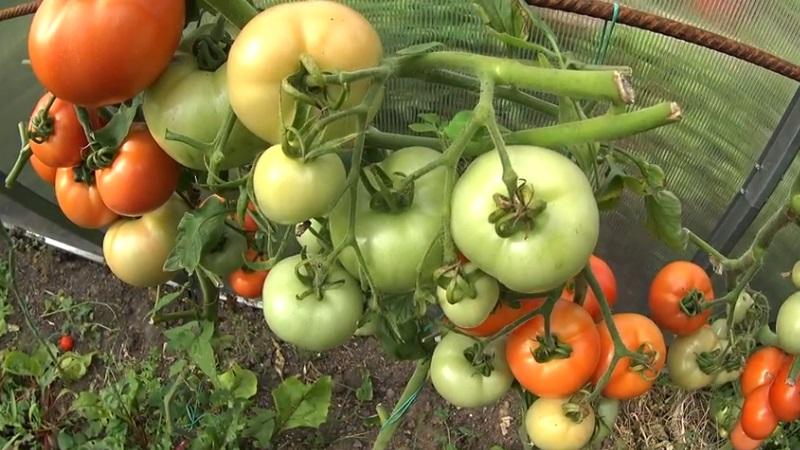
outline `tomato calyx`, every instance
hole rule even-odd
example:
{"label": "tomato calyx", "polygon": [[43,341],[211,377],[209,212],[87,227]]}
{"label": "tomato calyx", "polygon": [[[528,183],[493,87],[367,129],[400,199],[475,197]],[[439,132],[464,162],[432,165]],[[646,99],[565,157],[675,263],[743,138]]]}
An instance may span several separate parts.
{"label": "tomato calyx", "polygon": [[628,369],[632,372],[639,373],[645,380],[652,381],[656,379],[658,371],[657,371],[655,366],[660,356],[658,351],[651,342],[645,342],[637,348],[637,350],[631,356],[632,362]]}
{"label": "tomato calyx", "polygon": [[438,286],[446,291],[446,299],[448,303],[452,305],[460,302],[466,298],[474,298],[477,294],[476,282],[481,278],[482,274],[480,270],[475,266],[468,268],[458,260],[453,264],[446,265],[434,271],[434,281]]}
{"label": "tomato calyx", "polygon": [[570,400],[562,405],[562,408],[564,415],[577,424],[583,422],[584,419],[590,415],[592,411],[592,407],[586,400],[590,394],[589,392],[584,389],[577,392]]}
{"label": "tomato calyx", "polygon": [[523,179],[519,179],[516,188],[510,197],[497,192],[493,196],[493,200],[497,208],[489,216],[488,220],[493,225],[498,236],[505,238],[513,235],[520,231],[529,232],[533,229],[537,217],[546,209],[547,203],[534,197],[534,188]]}
{"label": "tomato calyx", "polygon": [[680,301],[680,310],[691,317],[695,316],[703,312],[705,308],[703,304],[705,300],[704,294],[700,291],[696,289],[692,289]]}
{"label": "tomato calyx", "polygon": [[549,338],[543,334],[535,338],[540,345],[530,353],[538,363],[545,363],[554,359],[566,359],[570,357],[572,353],[572,347],[569,345],[560,341],[558,337],[554,335]]}
{"label": "tomato calyx", "polygon": [[303,252],[301,252],[302,257],[300,261],[295,267],[295,273],[298,279],[305,285],[309,287],[306,291],[300,293],[295,297],[299,302],[312,294],[319,301],[324,300],[324,290],[333,289],[344,284],[346,280],[328,280],[330,269],[323,258],[315,257],[306,259]]}
{"label": "tomato calyx", "polygon": [[45,107],[41,109],[31,118],[30,127],[27,132],[28,138],[35,143],[42,144],[47,141],[54,131],[55,127],[54,120],[49,114],[49,112],[56,99],[55,95],[51,95]]}
{"label": "tomato calyx", "polygon": [[494,353],[487,353],[482,342],[476,342],[475,344],[465,349],[463,353],[465,358],[467,359],[475,370],[475,373],[485,377],[490,377],[494,369],[493,361],[495,356]]}
{"label": "tomato calyx", "polygon": [[233,39],[225,29],[225,20],[223,16],[220,16],[210,32],[202,34],[196,38],[192,44],[192,52],[196,59],[200,70],[214,72],[227,61],[229,51],[233,43]]}
{"label": "tomato calyx", "polygon": [[379,164],[373,164],[363,169],[361,173],[361,179],[363,184],[370,196],[370,208],[376,211],[394,213],[399,213],[412,205],[414,198],[414,185],[413,181],[405,181],[405,174],[401,173],[395,173],[399,178],[393,180]]}

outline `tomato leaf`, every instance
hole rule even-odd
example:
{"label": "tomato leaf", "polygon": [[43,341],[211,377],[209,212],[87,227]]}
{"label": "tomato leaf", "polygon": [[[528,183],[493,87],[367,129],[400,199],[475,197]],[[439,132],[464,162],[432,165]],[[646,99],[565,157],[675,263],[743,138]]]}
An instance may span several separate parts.
{"label": "tomato leaf", "polygon": [[165,294],[159,297],[156,302],[154,306],[151,311],[146,315],[151,316],[173,303],[176,300],[185,292],[182,288],[181,290]]}
{"label": "tomato leaf", "polygon": [[435,49],[444,47],[444,44],[440,42],[427,42],[429,43],[424,43],[413,45],[397,51],[396,54],[402,56],[414,56],[426,53],[431,51]]}
{"label": "tomato leaf", "polygon": [[475,0],[473,3],[485,26],[499,34],[508,36],[519,39],[527,40],[529,36],[524,18],[519,12],[515,6],[516,1],[502,0]]}
{"label": "tomato leaf", "polygon": [[663,189],[645,197],[645,206],[647,213],[647,220],[646,224],[649,230],[658,238],[671,247],[677,249],[685,248],[686,242],[681,223],[681,201],[670,191]]}
{"label": "tomato leaf", "polygon": [[117,109],[108,123],[103,128],[94,131],[94,140],[102,146],[114,149],[118,148],[123,142],[127,136],[131,126],[142,103],[143,95],[140,94],[133,98],[130,105],[124,104]]}
{"label": "tomato leaf", "polygon": [[408,125],[410,130],[419,133],[435,133],[439,130],[435,125],[428,123],[412,123]]}
{"label": "tomato leaf", "polygon": [[4,354],[4,358],[2,362],[2,368],[4,372],[20,376],[42,377],[45,369],[44,362],[40,359],[20,351],[9,351]]}
{"label": "tomato leaf", "polygon": [[83,377],[87,372],[88,368],[91,364],[94,352],[83,355],[72,352],[64,353],[59,360],[59,367],[63,376],[67,379],[72,380],[77,380]]}
{"label": "tomato leaf", "polygon": [[275,412],[271,409],[263,409],[259,408],[254,416],[248,420],[243,434],[245,438],[249,438],[255,440],[255,446],[262,449],[269,448],[275,429]]}
{"label": "tomato leaf", "polygon": [[298,377],[294,376],[285,380],[271,392],[275,403],[277,428],[278,432],[300,427],[309,427],[316,428],[326,421],[330,404],[332,389],[332,381],[330,376],[324,376],[320,378],[313,384],[304,384]]}
{"label": "tomato leaf", "polygon": [[187,353],[190,359],[213,383],[217,384],[217,379],[216,362],[214,352],[211,342],[214,330],[213,323],[206,321],[199,323],[196,320],[173,328],[169,329],[164,332],[168,342],[168,347],[173,351]]}
{"label": "tomato leaf", "polygon": [[198,209],[185,213],[178,226],[178,233],[175,245],[164,264],[164,271],[175,271],[184,269],[190,274],[194,273],[198,266],[204,250],[212,248],[219,243],[222,238],[225,224],[225,217],[227,210],[222,202],[214,201],[205,201]]}
{"label": "tomato leaf", "polygon": [[219,375],[219,385],[231,393],[234,398],[241,399],[247,399],[253,397],[257,391],[257,379],[255,373],[247,369],[241,368],[238,364],[234,364],[231,369]]}

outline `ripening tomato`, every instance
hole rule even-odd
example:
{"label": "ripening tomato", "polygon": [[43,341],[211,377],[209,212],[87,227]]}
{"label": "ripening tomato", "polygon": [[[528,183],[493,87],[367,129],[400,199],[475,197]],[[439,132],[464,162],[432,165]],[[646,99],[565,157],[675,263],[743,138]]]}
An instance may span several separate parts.
{"label": "ripening tomato", "polygon": [[58,341],[58,345],[59,349],[63,352],[68,352],[72,350],[74,346],[74,338],[69,335],[62,335]]}
{"label": "ripening tomato", "polygon": [[[633,367],[630,358],[621,358],[611,375],[608,383],[601,394],[607,397],[623,400],[636,397],[646,392],[652,385],[665,364],[667,351],[662,332],[654,322],[645,316],[632,313],[618,313],[613,316],[614,323],[626,348],[632,351],[643,350],[652,357],[649,367]],[[614,355],[614,343],[605,321],[597,325],[600,334],[601,350],[600,361],[591,380],[596,385],[609,368]]]}
{"label": "ripening tomato", "polygon": [[769,397],[771,407],[776,416],[780,421],[787,422],[791,422],[800,419],[800,374],[793,380],[788,379],[791,369],[796,357],[793,357],[785,359],[770,389]]}
{"label": "ripening tomato", "polygon": [[[617,296],[617,283],[613,272],[609,265],[602,259],[592,254],[589,261],[592,272],[597,280],[604,295],[610,308],[616,304]],[[587,284],[583,306],[590,314],[596,323],[603,319],[599,301],[591,289]],[[574,301],[574,283],[570,283],[564,290],[561,298],[568,301]]]}
{"label": "ripening tomato", "polygon": [[664,266],[656,275],[651,284],[648,300],[652,318],[658,325],[680,336],[691,334],[707,323],[712,309],[706,308],[689,315],[681,309],[681,305],[685,300],[701,305],[707,301],[712,300],[714,296],[710,278],[701,267],[693,263],[685,261],[674,261]]}
{"label": "ripening tomato", "polygon": [[103,201],[95,185],[77,180],[74,168],[59,168],[56,173],[55,188],[55,193],[58,204],[65,216],[75,224],[84,228],[102,228],[109,225],[117,219],[118,215],[108,208]]}
{"label": "ripening tomato", "polygon": [[[35,157],[44,164],[54,168],[75,166],[81,162],[82,151],[87,147],[88,143],[85,133],[77,117],[73,104],[60,99],[56,97],[47,113],[53,131],[47,139],[40,143],[30,140],[30,147]],[[29,130],[33,130],[33,123],[40,111],[47,107],[53,96],[48,93],[41,97],[33,110],[29,124]],[[93,109],[89,114],[93,128],[99,128],[102,123]]]}
{"label": "ripening tomato", "polygon": [[35,155],[31,155],[30,159],[30,163],[32,168],[41,179],[49,184],[54,185],[56,176],[57,168],[51,167],[46,165],[39,160]]}
{"label": "ripening tomato", "polygon": [[775,347],[763,347],[752,354],[747,358],[740,381],[742,393],[745,397],[762,385],[772,383],[777,376],[787,356],[783,351]]}
{"label": "ripening tomato", "polygon": [[161,149],[143,124],[134,124],[119,149],[111,166],[96,171],[97,188],[105,204],[119,215],[138,216],[161,206],[171,197],[177,186],[180,173],[179,165]]}
{"label": "ripening tomato", "polygon": [[90,106],[100,106],[118,103],[133,97],[152,83],[166,68],[179,44],[185,20],[185,0],[80,0],[43,0],[32,21],[28,36],[28,51],[32,68],[38,80],[58,97],[75,104]]}
{"label": "ripening tomato", "polygon": [[774,431],[778,424],[778,419],[770,406],[769,397],[770,383],[760,386],[745,396],[745,399],[742,407],[741,420],[742,429],[746,435],[753,439],[766,439]]}
{"label": "ripening tomato", "polygon": [[741,420],[738,420],[730,434],[730,438],[731,444],[734,450],[757,450],[761,445],[763,441],[754,439],[748,436],[742,429]]}
{"label": "ripening tomato", "polygon": [[[256,298],[261,296],[264,283],[269,271],[253,271],[243,267],[236,270],[229,275],[228,280],[232,290],[238,295],[245,298]],[[255,261],[259,258],[256,251],[252,249],[248,249],[246,255],[247,261]]]}
{"label": "ripening tomato", "polygon": [[539,397],[555,398],[568,396],[576,392],[589,381],[598,363],[600,356],[600,343],[597,329],[589,313],[576,304],[559,299],[553,308],[550,320],[550,331],[558,347],[567,345],[566,353],[555,353],[548,356],[543,353],[545,348],[543,343],[545,322],[543,315],[538,315],[519,327],[510,334],[506,347],[506,356],[513,374],[522,386]]}
{"label": "ripening tomato", "polygon": [[521,317],[541,306],[541,299],[521,299],[518,304],[512,305],[505,301],[499,300],[494,309],[484,321],[480,325],[470,328],[459,328],[464,333],[472,336],[481,337],[485,337],[493,335],[500,331],[504,327],[510,324]]}

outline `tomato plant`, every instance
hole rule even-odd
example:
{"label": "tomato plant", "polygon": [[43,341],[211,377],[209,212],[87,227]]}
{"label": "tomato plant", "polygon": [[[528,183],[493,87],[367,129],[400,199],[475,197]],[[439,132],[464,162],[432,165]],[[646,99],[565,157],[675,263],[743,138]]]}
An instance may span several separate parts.
{"label": "tomato plant", "polygon": [[716,334],[711,326],[704,326],[692,334],[677,338],[669,347],[667,358],[667,366],[670,379],[678,386],[687,390],[695,390],[708,385],[715,379],[715,372],[707,373],[700,362],[704,357],[708,358],[712,352],[718,348],[720,343]]}
{"label": "tomato plant", "polygon": [[117,214],[105,205],[95,185],[91,181],[79,180],[75,170],[71,168],[61,168],[56,171],[55,188],[56,199],[61,210],[68,219],[77,225],[86,228],[102,228],[108,226],[118,218]]}
{"label": "tomato plant", "polygon": [[500,299],[484,321],[475,327],[467,328],[461,328],[460,331],[473,336],[482,337],[490,336],[498,332],[503,328],[518,319],[540,307],[542,304],[541,299],[525,299],[513,304]]}
{"label": "tomato plant", "polygon": [[[441,227],[444,185],[444,170],[440,167],[415,180],[410,202],[377,202],[372,200],[365,186],[361,183],[356,211],[356,239],[365,259],[374,286],[383,292],[392,293],[401,293],[413,291],[416,285],[419,266],[431,241],[436,237]],[[409,147],[394,152],[380,163],[380,169],[387,174],[408,174],[437,159],[441,153],[422,147]],[[330,214],[330,229],[332,241],[335,246],[343,241],[348,230],[350,205],[349,199],[343,199]],[[360,269],[355,253],[352,249],[345,249],[340,256],[341,264],[354,276],[358,276]],[[392,258],[385,257],[393,254]]]}
{"label": "tomato plant", "polygon": [[703,303],[714,298],[714,295],[710,279],[701,267],[693,263],[685,261],[674,261],[664,266],[656,275],[651,284],[648,301],[653,320],[660,326],[680,336],[693,333],[706,323],[711,313],[710,309],[704,308]]}
{"label": "tomato plant", "polygon": [[[646,365],[635,363],[628,357],[621,358],[611,373],[608,383],[602,391],[603,396],[622,400],[636,397],[646,392],[652,385],[665,364],[667,351],[663,336],[657,325],[651,320],[645,316],[632,313],[619,313],[613,315],[614,323],[626,348],[631,351],[643,350],[648,361]],[[600,353],[600,359],[592,378],[592,383],[597,384],[609,368],[614,357],[614,347],[613,340],[607,325],[604,321],[597,325],[599,332],[601,348]]]}
{"label": "tomato plant", "polygon": [[471,348],[476,342],[473,338],[451,331],[443,337],[434,350],[431,363],[431,381],[435,389],[445,400],[458,407],[473,408],[491,405],[500,399],[509,389],[514,379],[507,364],[503,350],[504,341],[500,340],[493,342],[484,348],[482,353],[473,355],[476,361],[488,366],[492,369],[477,367],[467,357]]}
{"label": "tomato plant", "polygon": [[[601,289],[610,307],[615,306],[617,299],[617,284],[616,279],[612,270],[608,263],[599,257],[591,255],[589,262],[590,268],[600,284]],[[591,289],[587,289],[584,297],[583,306],[591,315],[596,322],[602,320],[602,315],[599,303],[594,293]],[[574,301],[575,291],[574,281],[566,287],[561,298],[570,301]]]}
{"label": "tomato plant", "polygon": [[257,206],[267,218],[281,224],[296,224],[314,217],[320,217],[328,213],[340,197],[345,187],[346,172],[340,157],[335,154],[327,154],[307,162],[287,156],[280,145],[274,145],[261,154],[256,161],[253,176],[253,184]]}
{"label": "tomato plant", "polygon": [[[223,124],[230,107],[228,99],[227,74],[227,66],[223,65],[214,71],[202,70],[193,56],[179,53],[167,69],[145,92],[142,109],[148,127],[159,146],[171,157],[183,166],[198,170],[205,170],[212,156],[212,149],[199,149],[180,141],[167,139],[166,130],[183,135],[202,143],[209,143],[213,141],[217,132]],[[234,125],[222,151],[224,156],[218,165],[218,169],[227,169],[250,163],[258,153],[264,150],[267,145],[237,121]]]}
{"label": "tomato plant", "polygon": [[[521,186],[513,199],[500,199],[496,194],[506,194],[507,190],[501,177],[501,160],[495,151],[483,154],[474,160],[457,182],[453,192],[451,228],[454,242],[463,254],[481,269],[512,290],[525,293],[541,293],[558,287],[584,268],[597,242],[599,229],[599,214],[592,190],[583,172],[571,161],[557,152],[532,146],[507,146],[508,155],[519,177],[530,183]],[[520,205],[514,202],[529,205],[521,209],[537,207],[540,211],[531,210],[524,213],[535,217],[524,220],[498,218],[498,222],[492,223],[487,219],[493,215],[520,213]],[[503,224],[513,224],[521,229],[506,229]]]}
{"label": "tomato plant", "polygon": [[28,36],[28,52],[32,68],[38,80],[57,97],[78,105],[95,106],[115,104],[133,97],[153,82],[167,66],[178,45],[184,24],[185,4],[184,0],[167,0],[155,2],[148,0],[121,0],[110,3],[96,0],[76,2],[67,0],[45,0],[40,5],[31,24]]}
{"label": "tomato plant", "polygon": [[772,383],[769,394],[769,401],[771,408],[779,420],[785,422],[792,422],[800,419],[800,374],[792,381],[789,376],[791,368],[797,356],[789,358],[786,358]]}
{"label": "tomato plant", "polygon": [[180,220],[188,208],[184,201],[175,194],[162,206],[137,218],[129,218],[121,219],[112,225],[106,233],[103,240],[103,252],[105,260],[112,272],[123,281],[136,287],[150,287],[162,284],[172,279],[177,273],[163,270],[167,257],[175,244]]}
{"label": "tomato plant", "polygon": [[[378,65],[383,55],[380,37],[369,22],[356,11],[347,6],[332,2],[296,2],[271,7],[250,20],[237,37],[230,51],[227,70],[230,101],[234,111],[243,124],[261,138],[272,144],[280,144],[282,135],[281,116],[287,125],[294,120],[293,102],[281,98],[281,85],[284,79],[301,69],[301,55],[309,55],[322,71],[365,69]],[[342,107],[353,107],[363,99],[370,84],[369,78],[352,83],[349,87],[349,94]],[[355,131],[357,122],[354,117],[346,117],[333,122],[328,128],[328,137],[342,136]],[[332,86],[330,94],[335,99],[340,88]],[[338,36],[334,39],[326,39],[322,36]],[[283,36],[279,40],[273,36]]]}
{"label": "tomato plant", "polygon": [[762,347],[749,356],[745,364],[741,378],[741,388],[742,394],[746,396],[762,385],[772,383],[777,375],[786,358],[786,353],[775,347]]}
{"label": "tomato plant", "polygon": [[[270,330],[277,336],[285,341],[304,349],[316,351],[326,350],[342,344],[350,338],[356,330],[363,311],[362,296],[359,285],[345,270],[337,266],[332,267],[330,277],[337,283],[323,290],[322,298],[316,298],[296,272],[296,267],[300,261],[300,256],[296,255],[284,259],[277,263],[269,273],[265,282],[262,295],[263,312]],[[303,294],[309,294],[302,298],[297,298]]]}
{"label": "tomato plant", "polygon": [[117,214],[127,216],[137,216],[155,209],[162,205],[171,197],[177,186],[180,173],[178,164],[161,149],[143,124],[134,124],[118,151],[111,166],[96,171],[97,189],[106,205]]}
{"label": "tomato plant", "polygon": [[787,353],[796,355],[800,353],[800,291],[786,298],[781,305],[776,320],[776,331],[778,339],[777,345]]}
{"label": "tomato plant", "polygon": [[506,356],[514,376],[524,388],[538,396],[551,398],[571,395],[589,381],[597,366],[600,355],[600,342],[597,329],[589,313],[576,304],[562,300],[557,300],[550,316],[550,338],[545,333],[545,317],[538,315],[512,332],[509,337],[506,347]]}
{"label": "tomato plant", "polygon": [[535,446],[543,450],[580,450],[590,441],[595,428],[595,415],[591,408],[586,408],[584,415],[578,422],[564,413],[564,405],[569,400],[565,398],[539,398],[529,407],[525,417],[525,428],[528,435]]}

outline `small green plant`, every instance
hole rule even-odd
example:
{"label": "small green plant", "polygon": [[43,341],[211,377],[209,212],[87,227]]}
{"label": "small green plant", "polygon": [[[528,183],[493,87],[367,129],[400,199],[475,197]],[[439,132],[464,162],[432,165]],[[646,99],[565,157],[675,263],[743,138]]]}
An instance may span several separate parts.
{"label": "small green plant", "polygon": [[39,318],[52,321],[58,329],[61,335],[69,335],[82,339],[95,339],[100,329],[108,331],[115,331],[100,323],[95,321],[94,316],[94,310],[96,305],[102,305],[108,307],[110,311],[114,312],[108,305],[97,302],[81,301],[62,293],[57,293],[45,298],[44,307],[44,312]]}
{"label": "small green plant", "polygon": [[368,369],[364,368],[361,371],[362,381],[361,385],[356,389],[355,393],[356,399],[360,402],[368,402],[373,400],[373,385],[371,375]]}

